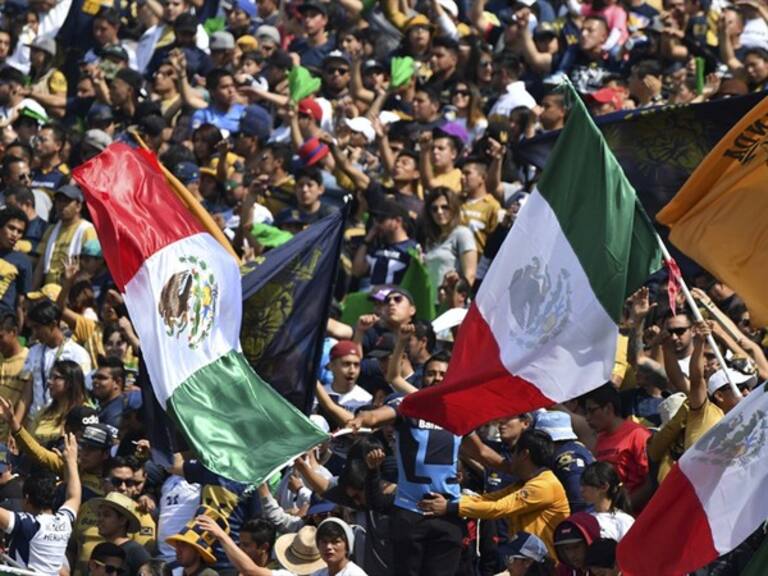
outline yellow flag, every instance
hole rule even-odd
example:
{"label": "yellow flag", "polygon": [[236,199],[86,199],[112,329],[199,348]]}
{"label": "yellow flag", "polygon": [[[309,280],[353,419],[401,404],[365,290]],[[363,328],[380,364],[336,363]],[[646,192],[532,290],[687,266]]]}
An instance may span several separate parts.
{"label": "yellow flag", "polygon": [[764,98],[737,124],[727,134],[707,156],[674,198],[657,215],[657,220],[671,229],[670,238],[673,244],[738,293],[748,306],[753,322],[762,326],[768,325],[768,211],[768,98]]}

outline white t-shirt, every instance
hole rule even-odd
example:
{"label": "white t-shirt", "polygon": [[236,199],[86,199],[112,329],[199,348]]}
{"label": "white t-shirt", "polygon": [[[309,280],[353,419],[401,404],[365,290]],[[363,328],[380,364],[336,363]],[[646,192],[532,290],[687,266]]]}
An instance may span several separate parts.
{"label": "white t-shirt", "polygon": [[59,360],[70,360],[79,364],[84,374],[89,374],[92,369],[90,355],[84,348],[68,337],[60,347],[49,348],[41,342],[31,347],[22,370],[22,376],[31,377],[32,382],[33,396],[29,414],[33,417],[42,409],[48,406],[51,401],[50,393],[47,386],[47,381],[54,363]]}
{"label": "white t-shirt", "polygon": [[677,360],[679,366],[681,370],[686,377],[689,377],[691,356],[687,356],[687,357]]}
{"label": "white t-shirt", "polygon": [[489,117],[497,115],[507,117],[513,109],[522,106],[532,109],[537,106],[536,100],[527,92],[524,81],[517,81],[509,84],[506,88],[506,92],[500,96],[490,111]]}
{"label": "white t-shirt", "polygon": [[635,519],[630,515],[620,510],[616,510],[612,512],[605,512],[593,513],[597,520],[600,526],[600,534],[601,538],[607,538],[619,542],[634,524]]}
{"label": "white t-shirt", "polygon": [[[341,571],[336,574],[336,576],[367,576],[367,573],[361,568],[353,562],[350,561]],[[328,568],[324,568],[320,570],[315,572],[310,576],[329,576]]]}
{"label": "white t-shirt", "polygon": [[6,531],[11,537],[9,555],[28,569],[45,575],[58,576],[60,570],[65,561],[67,544],[72,532],[72,527],[76,518],[76,513],[66,506],[62,506],[53,514],[42,514],[34,515],[26,513],[13,513]]}
{"label": "white t-shirt", "polygon": [[166,543],[166,539],[172,535],[181,532],[188,521],[193,518],[200,502],[200,485],[187,482],[184,478],[174,475],[166,479],[161,488],[161,496],[158,503],[159,509],[157,528],[157,538],[159,554],[163,560],[172,561],[176,559],[175,549]]}
{"label": "white t-shirt", "polygon": [[373,398],[371,394],[361,387],[356,385],[347,393],[341,394],[332,389],[332,385],[324,386],[331,399],[340,406],[351,412],[355,412],[358,408],[370,404]]}

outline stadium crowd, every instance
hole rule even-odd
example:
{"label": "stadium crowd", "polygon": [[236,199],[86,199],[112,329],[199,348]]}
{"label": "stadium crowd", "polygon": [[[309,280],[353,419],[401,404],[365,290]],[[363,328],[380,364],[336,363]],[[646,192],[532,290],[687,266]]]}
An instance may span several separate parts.
{"label": "stadium crowd", "polygon": [[[741,399],[729,386],[726,371],[744,394],[768,377],[765,330],[750,323],[749,311],[734,291],[704,271],[688,277],[706,321],[697,323],[683,302],[671,312],[663,274],[627,300],[612,380],[581,398],[537,412],[509,415],[462,437],[398,412],[403,397],[444,379],[457,327],[540,173],[516,154],[523,141],[563,127],[571,104],[560,87],[567,76],[594,115],[669,104],[685,105],[762,91],[768,77],[768,4],[762,0],[303,0],[4,0],[0,21],[0,491],[0,516],[6,564],[45,575],[168,576],[327,574],[344,576],[573,575],[617,576],[616,547],[676,460]],[[153,460],[139,375],[141,346],[123,301],[110,276],[80,188],[71,180],[71,170],[118,141],[135,146],[140,139],[207,209],[244,262],[253,261],[335,210],[346,210],[344,242],[316,389],[313,422],[328,432],[351,427],[259,486],[232,482],[205,469],[192,454],[176,454],[170,467]],[[436,295],[437,321],[421,320],[414,293],[400,285],[414,258],[423,263]],[[736,550],[700,571],[700,575],[739,575],[765,537],[761,529]],[[350,319],[341,312],[350,294],[364,293],[373,312]],[[728,364],[721,367],[705,338],[712,333]]]}

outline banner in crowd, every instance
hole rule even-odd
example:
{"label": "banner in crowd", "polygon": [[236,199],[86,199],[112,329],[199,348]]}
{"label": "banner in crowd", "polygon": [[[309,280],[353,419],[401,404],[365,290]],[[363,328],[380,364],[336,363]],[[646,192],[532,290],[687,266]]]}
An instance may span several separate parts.
{"label": "banner in crowd", "polygon": [[[710,101],[705,103],[660,107],[617,112],[596,118],[596,123],[648,214],[654,216],[678,191],[707,154],[741,118],[763,98],[763,94],[752,94],[744,96]],[[518,152],[521,159],[543,169],[561,132],[547,133],[522,143]]]}
{"label": "banner in crowd", "polygon": [[618,561],[623,572],[632,576],[670,576],[692,572],[734,549],[763,524],[768,515],[768,500],[764,491],[768,477],[768,393],[764,384],[755,389],[683,454],[618,547]]}
{"label": "banner in crowd", "polygon": [[461,435],[492,419],[518,414],[576,397],[607,382],[614,364],[620,319],[626,297],[640,287],[661,265],[661,254],[650,222],[639,206],[634,191],[583,104],[573,92],[574,106],[541,178],[496,256],[458,333],[453,355],[444,383],[407,396],[401,405],[403,414],[431,421]]}
{"label": "banner in crowd", "polygon": [[240,351],[241,301],[242,297],[241,278],[237,262],[189,212],[169,186],[153,154],[117,143],[73,171],[74,178],[82,188],[103,248],[104,257],[117,288],[121,291],[142,346],[142,352],[157,401],[172,417],[205,466],[213,472],[235,481],[259,483],[275,470],[326,439],[326,435],[255,373]]}
{"label": "banner in crowd", "polygon": [[765,288],[768,281],[768,237],[765,232],[768,215],[768,196],[765,191],[768,178],[768,98],[765,98],[736,125],[714,148],[675,197],[657,216],[658,221],[670,227],[670,239],[675,246],[737,292],[747,305],[756,326],[768,326],[768,299],[765,295]]}
{"label": "banner in crowd", "polygon": [[255,371],[268,381],[279,393],[301,411],[308,413],[311,409],[334,283],[337,273],[344,228],[344,209],[333,213],[295,236],[285,244],[269,251],[253,263],[246,265],[242,271],[243,320],[240,338],[245,356]]}

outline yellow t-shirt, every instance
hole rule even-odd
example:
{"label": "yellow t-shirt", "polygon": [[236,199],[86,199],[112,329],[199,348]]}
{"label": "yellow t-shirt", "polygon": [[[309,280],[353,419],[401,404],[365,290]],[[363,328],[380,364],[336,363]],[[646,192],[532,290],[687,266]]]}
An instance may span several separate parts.
{"label": "yellow t-shirt", "polygon": [[482,254],[489,236],[495,229],[498,224],[498,216],[502,206],[498,202],[491,194],[487,194],[483,197],[478,199],[471,199],[464,202],[461,208],[461,223],[472,230],[477,246],[479,253]]}
{"label": "yellow t-shirt", "polygon": [[[45,271],[43,284],[52,283],[60,283],[61,275],[70,252],[70,246],[73,240],[82,220],[78,221],[67,226],[62,226],[55,240],[49,269]],[[97,235],[94,227],[89,224],[81,236],[81,245],[72,252],[78,256],[83,244],[88,241],[97,239]],[[55,226],[50,226],[45,232],[43,237],[37,248],[38,254],[41,258],[45,258],[46,251],[50,238],[52,232]]]}
{"label": "yellow t-shirt", "polygon": [[102,329],[100,324],[92,319],[80,314],[77,314],[73,335],[75,341],[83,347],[90,355],[92,366],[98,366],[98,357],[105,355],[102,340]]}
{"label": "yellow t-shirt", "polygon": [[702,406],[698,410],[690,409],[687,418],[685,432],[684,447],[686,450],[689,448],[724,416],[724,412],[707,398]]}
{"label": "yellow t-shirt", "polygon": [[[86,502],[81,506],[73,533],[77,542],[78,560],[75,570],[75,574],[83,575],[88,574],[87,563],[95,546],[105,541],[99,534],[97,525],[98,515],[98,503],[91,499]],[[154,554],[156,546],[156,524],[151,515],[144,513],[138,513],[142,525],[139,531],[129,535],[131,539],[144,546],[150,554]]]}
{"label": "yellow t-shirt", "polygon": [[517,483],[501,490],[478,496],[462,496],[459,502],[459,515],[466,518],[493,519],[506,519],[510,535],[522,531],[534,534],[543,540],[552,558],[556,558],[553,540],[554,531],[558,524],[570,515],[569,503],[563,486],[551,470],[545,470],[525,483]]}
{"label": "yellow t-shirt", "polygon": [[433,178],[434,184],[433,188],[442,187],[446,187],[457,193],[460,193],[462,188],[461,183],[462,173],[460,169],[454,167],[454,169],[444,174],[439,175],[435,174]]}
{"label": "yellow t-shirt", "polygon": [[58,440],[61,436],[64,430],[64,415],[60,411],[52,412],[45,410],[37,414],[29,428],[30,432],[41,445],[45,445],[50,442]]}
{"label": "yellow t-shirt", "polygon": [[[22,348],[17,355],[7,358],[0,357],[0,396],[8,400],[15,407],[21,398],[23,394],[26,381],[19,377],[29,352],[28,348]],[[6,441],[9,433],[9,429],[7,424],[4,420],[0,422],[0,439]]]}

